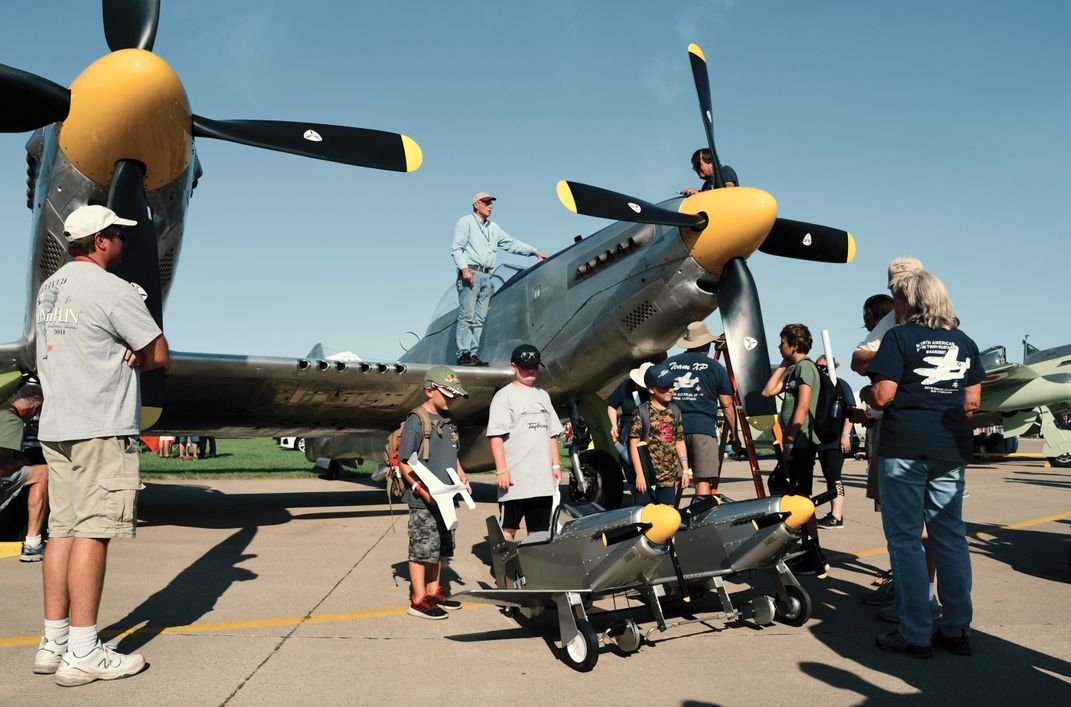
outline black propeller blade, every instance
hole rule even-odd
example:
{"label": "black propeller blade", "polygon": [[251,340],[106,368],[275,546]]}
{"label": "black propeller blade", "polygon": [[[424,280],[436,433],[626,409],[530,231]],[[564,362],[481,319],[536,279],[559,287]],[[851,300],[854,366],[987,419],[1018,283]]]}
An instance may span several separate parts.
{"label": "black propeller blade", "polygon": [[247,120],[219,121],[193,115],[193,136],[217,139],[340,163],[392,171],[413,172],[422,164],[422,150],[412,139],[400,134],[368,129],[313,123],[300,123],[283,121]]}
{"label": "black propeller blade", "polygon": [[[163,305],[159,268],[159,252],[155,229],[149,210],[143,186],[144,168],[141,163],[133,160],[119,160],[109,188],[108,207],[121,217],[136,220],[138,225],[123,229],[124,244],[121,263],[115,270],[116,275],[138,286],[150,313],[157,324],[163,329],[162,309]],[[162,411],[164,400],[164,369],[155,369],[141,374],[141,393],[144,419],[150,410]],[[144,426],[151,425],[156,419],[150,419]]]}
{"label": "black propeller blade", "polygon": [[723,188],[725,184],[720,167],[720,163],[715,149],[713,131],[712,106],[708,71],[704,54],[697,44],[693,43],[688,46],[690,63],[692,71],[709,150],[713,159],[713,173],[715,188]]}
{"label": "black propeller blade", "polygon": [[104,29],[107,43],[112,51],[131,48],[135,48],[152,51],[159,21],[160,7],[160,0],[102,0]]}
{"label": "black propeller blade", "polygon": [[4,65],[0,65],[0,96],[6,108],[0,114],[0,132],[14,133],[31,131],[66,118],[70,105],[70,93],[68,89],[40,76]]}
{"label": "black propeller blade", "polygon": [[832,263],[849,263],[855,256],[855,241],[850,233],[839,229],[782,218],[778,218],[764,242],[759,246],[759,250],[767,254],[804,260]]}
{"label": "black propeller blade", "polygon": [[776,512],[763,515],[751,521],[756,530],[772,526],[783,522],[791,516],[791,512]]}
{"label": "black propeller blade", "polygon": [[678,583],[679,592],[684,602],[688,603],[691,599],[687,591],[684,575],[680,564],[675,545],[676,535],[670,541],[670,548],[669,552],[671,561]]}
{"label": "black propeller blade", "polygon": [[633,539],[640,536],[652,527],[652,523],[635,523],[615,528],[597,535],[596,538],[601,539],[605,546],[613,545],[622,542]]}
{"label": "black propeller blade", "polygon": [[560,180],[557,186],[557,194],[563,205],[571,211],[578,214],[636,223],[653,224],[691,228],[699,231],[707,225],[707,219],[701,216],[669,210],[639,199],[582,183]]}
{"label": "black propeller blade", "polygon": [[836,498],[837,494],[836,490],[828,490],[810,499],[816,508],[830,502]]}
{"label": "black propeller blade", "polygon": [[721,314],[729,354],[740,397],[747,417],[751,418],[776,415],[776,406],[773,398],[762,397],[761,392],[771,374],[770,361],[756,286],[744,258],[732,258],[726,265],[717,284],[718,308]]}

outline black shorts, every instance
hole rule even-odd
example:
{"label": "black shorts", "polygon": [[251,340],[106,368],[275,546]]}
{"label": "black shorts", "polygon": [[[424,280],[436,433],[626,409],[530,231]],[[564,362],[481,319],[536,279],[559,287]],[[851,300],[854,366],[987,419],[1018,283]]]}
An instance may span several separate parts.
{"label": "black shorts", "polygon": [[529,535],[536,532],[549,530],[553,499],[549,496],[543,496],[503,502],[499,503],[500,514],[499,519],[502,528],[508,530],[519,530],[522,517],[525,522],[525,527]]}
{"label": "black shorts", "polygon": [[842,471],[844,460],[844,456],[838,443],[837,447],[833,449],[824,449],[818,451],[818,459],[829,490],[835,490],[837,483],[842,481]]}
{"label": "black shorts", "polygon": [[808,444],[803,445],[797,444],[793,450],[791,459],[788,465],[788,479],[793,484],[796,493],[810,497],[813,493],[813,474],[816,457],[816,447]]}

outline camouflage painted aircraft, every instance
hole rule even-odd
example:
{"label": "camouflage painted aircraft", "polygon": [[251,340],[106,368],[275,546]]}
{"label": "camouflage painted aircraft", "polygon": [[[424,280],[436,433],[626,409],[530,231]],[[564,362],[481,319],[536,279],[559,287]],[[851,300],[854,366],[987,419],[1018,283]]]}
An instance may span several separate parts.
{"label": "camouflage painted aircraft", "polygon": [[982,396],[979,410],[974,413],[972,421],[976,427],[999,425],[1004,429],[1003,437],[1013,437],[1040,433],[1046,443],[1041,453],[1055,466],[1071,467],[1071,430],[1064,421],[1067,414],[1071,413],[1071,344],[1045,350],[1037,349],[1024,340],[1023,364],[1008,363],[1004,346],[992,347],[981,354],[987,376],[982,385]]}

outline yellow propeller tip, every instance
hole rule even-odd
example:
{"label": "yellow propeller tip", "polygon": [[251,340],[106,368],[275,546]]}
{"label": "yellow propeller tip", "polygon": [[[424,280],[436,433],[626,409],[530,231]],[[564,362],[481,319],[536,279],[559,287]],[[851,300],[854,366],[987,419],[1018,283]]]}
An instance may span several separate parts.
{"label": "yellow propeller tip", "polygon": [[705,62],[705,57],[700,47],[695,43],[690,43],[688,47],[688,52],[696,56]]}
{"label": "yellow propeller tip", "polygon": [[682,600],[686,603],[690,603],[691,602],[691,598],[689,595],[688,597],[686,597]]}
{"label": "yellow propeller tip", "polygon": [[847,233],[848,241],[848,249],[845,263],[850,263],[854,259],[856,252],[856,243],[854,238],[850,232]]}
{"label": "yellow propeller tip", "polygon": [[401,137],[406,164],[406,172],[414,172],[422,165],[423,159],[423,155],[422,150],[417,143],[406,135],[401,135]]}
{"label": "yellow propeller tip", "polygon": [[573,213],[577,213],[577,209],[574,198],[568,183],[566,180],[560,180],[557,184],[556,190],[558,198],[565,207]]}

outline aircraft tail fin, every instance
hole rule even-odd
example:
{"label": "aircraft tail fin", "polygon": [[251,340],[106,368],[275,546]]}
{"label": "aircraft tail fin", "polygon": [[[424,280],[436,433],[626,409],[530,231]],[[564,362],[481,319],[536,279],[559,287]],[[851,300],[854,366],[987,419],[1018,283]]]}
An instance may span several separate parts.
{"label": "aircraft tail fin", "polygon": [[307,355],[306,358],[310,360],[321,360],[325,358],[325,355],[322,342],[317,342],[311,349]]}

